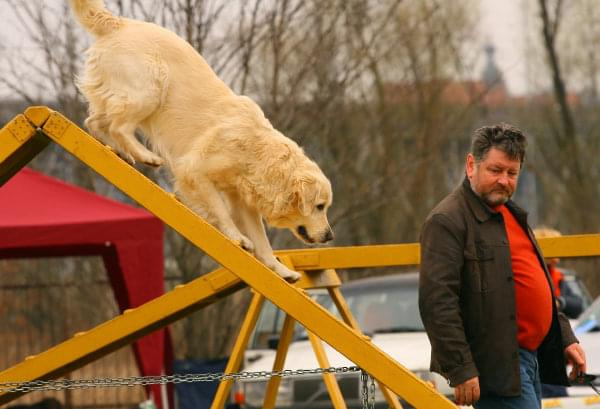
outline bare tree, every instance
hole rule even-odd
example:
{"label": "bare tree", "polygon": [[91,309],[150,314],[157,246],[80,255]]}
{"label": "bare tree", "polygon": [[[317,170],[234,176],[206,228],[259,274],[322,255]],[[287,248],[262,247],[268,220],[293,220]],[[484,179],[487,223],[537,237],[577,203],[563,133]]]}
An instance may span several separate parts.
{"label": "bare tree", "polygon": [[[582,232],[598,226],[598,217],[585,209],[589,203],[594,203],[598,198],[598,182],[596,160],[589,155],[589,143],[597,143],[597,136],[590,134],[585,128],[585,104],[594,101],[582,101],[583,107],[570,98],[559,51],[559,33],[564,24],[564,5],[562,1],[538,0],[543,44],[546,53],[548,70],[550,75],[556,110],[546,113],[549,120],[545,133],[552,143],[537,144],[546,162],[545,172],[553,179],[546,184],[560,184],[566,198],[560,211],[568,217],[571,230]],[[594,71],[596,66],[595,53],[591,45],[585,53],[590,52],[589,69]],[[595,79],[599,73],[590,73],[593,96]]]}

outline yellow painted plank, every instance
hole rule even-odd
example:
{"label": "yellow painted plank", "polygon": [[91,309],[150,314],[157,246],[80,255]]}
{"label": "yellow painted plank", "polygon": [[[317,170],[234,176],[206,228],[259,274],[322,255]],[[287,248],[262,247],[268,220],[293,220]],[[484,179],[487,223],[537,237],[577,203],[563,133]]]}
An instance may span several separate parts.
{"label": "yellow painted plank", "polygon": [[414,265],[419,264],[420,260],[419,247],[418,243],[411,243],[409,244],[398,244],[363,246],[331,247],[295,250],[281,250],[274,252],[278,255],[285,255],[290,257],[294,266],[298,270],[331,269],[370,267],[380,267],[400,265]]}
{"label": "yellow painted plank", "polygon": [[[10,135],[12,139],[14,139],[12,146],[19,146],[24,143],[30,138],[32,137],[36,130],[24,115],[19,114],[6,124],[0,131],[0,133]],[[4,160],[7,156],[3,154],[0,154],[0,160]],[[4,152],[6,147],[0,147],[0,152]]]}
{"label": "yellow painted plank", "polygon": [[32,126],[24,115],[21,114],[16,116],[3,127],[0,130],[0,186],[6,182],[37,154],[45,146],[44,142],[33,138],[36,134],[36,129]]}
{"label": "yellow painted plank", "polygon": [[31,106],[26,109],[24,113],[25,116],[31,124],[37,128],[42,127],[49,117],[53,111],[45,106]]}
{"label": "yellow painted plank", "polygon": [[234,273],[249,285],[300,322],[304,326],[375,377],[418,408],[455,408],[453,404],[441,395],[429,389],[426,384],[378,348],[365,340],[361,334],[340,321],[312,300],[301,290],[290,285],[218,231],[176,200],[174,196],[166,192],[119,158],[113,152],[58,113],[53,111],[43,125],[43,132],[154,214],[212,257],[223,266]]}
{"label": "yellow painted plank", "polygon": [[538,240],[541,249],[545,257],[551,258],[558,257],[575,257],[600,256],[600,234],[586,234],[584,235],[571,235],[553,238],[542,238]]}

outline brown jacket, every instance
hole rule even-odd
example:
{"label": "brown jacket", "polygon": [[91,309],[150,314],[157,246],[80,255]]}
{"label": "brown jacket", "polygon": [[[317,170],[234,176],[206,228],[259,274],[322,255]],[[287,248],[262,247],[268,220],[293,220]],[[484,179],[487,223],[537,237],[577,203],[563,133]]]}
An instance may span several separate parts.
{"label": "brown jacket", "polygon": [[[515,297],[510,250],[502,216],[488,207],[471,189],[466,177],[463,184],[438,204],[431,212],[425,222],[421,234],[421,261],[419,287],[419,304],[421,316],[432,346],[431,370],[440,373],[448,379],[452,387],[478,375],[482,394],[505,396],[520,396],[520,384]],[[577,341],[565,316],[558,313],[553,302],[553,321],[549,331],[537,352],[542,383],[568,385],[563,348]],[[548,285],[552,286],[549,274],[538,246],[527,223],[527,214],[510,200],[506,205],[529,235],[548,280]]]}

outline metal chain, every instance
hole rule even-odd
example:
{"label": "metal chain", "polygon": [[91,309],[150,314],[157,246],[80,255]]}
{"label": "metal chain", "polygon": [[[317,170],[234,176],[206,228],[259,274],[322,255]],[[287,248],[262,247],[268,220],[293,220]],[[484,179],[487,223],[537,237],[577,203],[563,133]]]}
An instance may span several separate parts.
{"label": "metal chain", "polygon": [[375,401],[375,387],[374,378],[369,375],[368,373],[361,369],[360,381],[361,385],[362,396],[362,409],[374,409]]}
{"label": "metal chain", "polygon": [[370,379],[370,407],[368,408],[373,409],[375,408],[375,381],[373,377],[369,375]]}
{"label": "metal chain", "polygon": [[0,393],[43,391],[49,390],[82,389],[97,387],[115,387],[158,384],[175,383],[209,382],[214,381],[248,379],[262,379],[262,378],[299,376],[313,374],[357,372],[361,369],[353,365],[352,367],[336,367],[309,369],[249,372],[229,373],[180,374],[156,376],[144,376],[120,378],[105,378],[72,380],[68,379],[52,380],[41,380],[18,382],[0,382]]}

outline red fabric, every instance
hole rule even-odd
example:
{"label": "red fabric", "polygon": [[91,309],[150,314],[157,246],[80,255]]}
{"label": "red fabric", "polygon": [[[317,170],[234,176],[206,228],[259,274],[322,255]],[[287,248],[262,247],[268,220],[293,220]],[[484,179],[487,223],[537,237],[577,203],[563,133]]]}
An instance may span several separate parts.
{"label": "red fabric", "polygon": [[509,210],[505,206],[501,206],[499,210],[503,215],[510,248],[516,299],[516,317],[518,328],[517,340],[521,347],[534,352],[539,346],[550,328],[552,320],[552,296],[549,284],[542,266],[533,246],[528,236]]}
{"label": "red fabric", "polygon": [[564,276],[562,272],[555,267],[550,265],[548,265],[548,267],[551,277],[552,278],[556,297],[560,297],[561,293],[560,286],[560,284],[564,278]]}
{"label": "red fabric", "polygon": [[[115,201],[25,168],[0,187],[0,258],[93,255],[101,255],[118,304],[121,311],[138,306],[164,294],[163,223],[147,211]],[[167,330],[162,329],[140,339],[134,345],[134,351],[142,375],[160,375],[166,373],[173,356]],[[162,408],[160,385],[153,385],[150,389],[158,407]]]}

